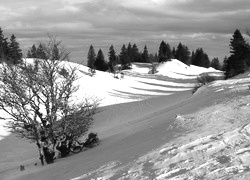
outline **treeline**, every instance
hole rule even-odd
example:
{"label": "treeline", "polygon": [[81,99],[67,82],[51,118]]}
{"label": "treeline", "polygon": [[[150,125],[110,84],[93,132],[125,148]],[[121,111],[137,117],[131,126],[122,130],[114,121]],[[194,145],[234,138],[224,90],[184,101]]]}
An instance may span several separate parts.
{"label": "treeline", "polygon": [[11,64],[17,64],[21,62],[22,60],[22,51],[19,46],[19,44],[16,40],[16,38],[14,34],[12,34],[10,38],[6,37],[4,37],[3,32],[3,31],[0,26],[0,62],[5,62]]}
{"label": "treeline", "polygon": [[[116,55],[113,45],[109,48],[108,57],[108,61],[105,60],[103,53],[100,48],[96,57],[95,51],[93,46],[91,44],[88,54],[88,62],[87,66],[93,69],[104,71],[109,69],[112,73],[116,64],[121,64],[122,69],[128,69],[131,67],[131,63],[135,62],[148,63],[158,62],[160,63],[168,61],[172,59],[177,59],[184,63],[188,65],[193,65],[207,68],[212,67],[215,69],[225,71],[225,77],[229,78],[244,72],[250,67],[250,45],[246,42],[241,33],[238,28],[234,33],[229,45],[231,50],[230,52],[231,54],[227,59],[226,55],[221,65],[218,58],[214,58],[210,61],[208,56],[206,52],[201,48],[196,49],[196,50],[191,52],[186,45],[184,45],[180,42],[177,47],[172,48],[169,44],[164,41],[161,42],[159,48],[158,53],[153,54],[149,54],[146,44],[142,52],[140,52],[136,44],[131,45],[131,42],[126,46],[124,43],[118,55]],[[246,33],[250,36],[250,32]]]}
{"label": "treeline", "polygon": [[145,44],[143,51],[139,51],[139,50],[136,44],[131,45],[131,42],[126,46],[124,43],[122,46],[119,54],[116,54],[115,50],[113,45],[110,46],[108,54],[108,62],[105,58],[103,53],[101,49],[99,49],[97,55],[96,54],[93,45],[91,45],[88,52],[87,60],[87,66],[91,68],[91,69],[95,69],[103,71],[107,71],[108,69],[112,72],[114,71],[114,67],[118,64],[121,64],[122,69],[130,69],[133,62],[148,63],[158,62],[160,63],[168,61],[172,59],[177,59],[184,63],[188,65],[194,65],[207,68],[210,67],[220,70],[222,66],[221,65],[218,58],[214,58],[211,63],[207,55],[202,48],[199,48],[194,51],[190,52],[187,46],[180,43],[178,45],[175,49],[175,47],[171,48],[169,44],[162,40],[159,47],[158,53],[153,54],[148,52],[147,46]]}
{"label": "treeline", "polygon": [[[172,47],[164,41],[161,42],[157,53],[149,53],[146,44],[141,52],[135,43],[132,46],[130,42],[127,46],[123,44],[119,53],[119,54],[116,53],[113,45],[110,46],[108,54],[108,60],[106,60],[101,49],[99,49],[96,55],[93,45],[91,45],[88,52],[87,62],[87,66],[93,69],[104,71],[110,70],[112,73],[117,64],[121,64],[122,69],[127,69],[131,68],[131,63],[135,62],[146,63],[151,63],[156,62],[160,63],[168,61],[172,59],[177,59],[188,65],[194,65],[207,68],[212,67],[216,69],[225,71],[226,79],[245,72],[250,66],[250,45],[243,37],[240,31],[237,29],[234,33],[230,42],[230,56],[224,58],[222,66],[218,58],[214,58],[210,61],[206,52],[201,47],[191,52],[188,47],[180,42],[177,47]],[[9,37],[4,37],[2,30],[0,26],[0,62],[6,62],[12,64],[17,64],[22,62],[22,50],[21,50],[14,34]],[[69,53],[65,53],[65,49],[58,49],[58,44],[54,44],[52,48],[52,54],[49,54],[49,58],[44,44],[33,45],[28,51],[26,56],[29,58],[49,59],[56,60],[59,58],[61,53],[69,55]],[[250,36],[249,31],[248,34]]]}
{"label": "treeline", "polygon": [[157,61],[157,54],[149,54],[148,51],[146,44],[143,51],[144,52],[140,52],[136,44],[131,45],[131,43],[130,43],[126,46],[124,43],[123,45],[119,54],[120,55],[117,55],[114,49],[113,45],[110,46],[108,54],[108,61],[106,61],[102,51],[103,50],[99,49],[97,55],[96,54],[93,46],[91,45],[89,49],[87,58],[88,60],[86,65],[92,69],[95,69],[103,71],[110,69],[112,73],[116,64],[120,64],[122,65],[122,69],[128,69],[131,67],[131,63],[134,62],[146,63],[155,62]]}
{"label": "treeline", "polygon": [[[58,46],[60,43],[60,42],[56,44],[53,44],[53,47],[50,48],[52,48],[51,52],[47,52],[47,49],[45,44],[39,43],[39,45],[37,45],[33,44],[31,48],[28,50],[27,54],[27,58],[33,58],[42,59],[59,60],[61,56],[60,54],[62,54],[59,49]],[[51,39],[52,39],[52,37],[48,37]],[[64,51],[63,53],[65,53]]]}

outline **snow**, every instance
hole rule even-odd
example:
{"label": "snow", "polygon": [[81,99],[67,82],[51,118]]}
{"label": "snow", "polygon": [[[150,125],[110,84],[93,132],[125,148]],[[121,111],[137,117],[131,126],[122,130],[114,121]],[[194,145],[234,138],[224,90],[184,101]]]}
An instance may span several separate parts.
{"label": "snow", "polygon": [[[30,159],[12,160],[19,156],[11,154],[6,149],[1,151],[3,160],[0,159],[0,177],[2,168],[7,178],[18,179],[101,179],[162,179],[166,178],[179,179],[187,178],[186,174],[190,174],[194,179],[197,174],[205,172],[206,177],[218,179],[225,170],[231,172],[235,169],[239,172],[245,172],[247,168],[230,157],[236,157],[243,160],[250,158],[245,140],[249,140],[248,134],[250,129],[249,125],[244,126],[249,118],[247,102],[250,98],[247,94],[249,79],[245,78],[226,81],[221,80],[210,83],[192,96],[190,91],[195,85],[195,78],[202,73],[210,73],[216,75],[221,75],[220,71],[193,66],[188,66],[177,60],[174,60],[157,65],[157,74],[149,74],[151,64],[134,63],[132,69],[123,71],[125,76],[121,79],[114,78],[112,73],[97,71],[94,76],[90,76],[87,67],[74,63],[64,62],[66,67],[78,67],[77,74],[79,78],[76,83],[80,86],[73,99],[77,101],[84,97],[91,97],[100,101],[101,113],[96,115],[93,130],[99,133],[102,141],[100,145],[90,150],[64,159],[59,159],[53,164],[42,168],[32,166],[29,162],[37,162],[30,157]],[[21,174],[14,168],[25,162],[29,163],[26,171]],[[225,162],[225,166],[217,161],[221,160],[226,161],[228,156],[234,162],[230,167]],[[27,145],[27,149],[17,148],[18,152],[31,151],[28,147],[33,147]],[[5,130],[0,129],[0,137],[8,135]],[[235,97],[235,93],[247,95],[242,98]],[[216,167],[218,171],[209,171],[206,169],[212,169]],[[222,93],[231,93],[229,98]],[[222,151],[228,151],[224,158]],[[32,64],[32,59],[27,60]],[[220,99],[228,99],[224,102]],[[34,155],[37,149],[33,150]]]}
{"label": "snow", "polygon": [[157,69],[159,71],[158,74],[164,75],[172,78],[181,79],[195,79],[199,74],[206,73],[220,73],[221,71],[216,70],[212,68],[205,68],[192,65],[189,66],[181,62],[176,59],[172,59],[172,60],[165,63],[160,64]]}
{"label": "snow", "polygon": [[[153,78],[147,78],[147,76],[152,77],[148,73],[150,70],[151,64],[136,63],[132,65],[132,69],[128,71],[124,71],[129,75],[125,75],[124,79],[116,79],[112,73],[97,71],[95,75],[91,77],[88,72],[89,68],[75,63],[70,62],[62,62],[61,64],[67,68],[77,68],[77,74],[79,78],[76,84],[79,84],[79,89],[75,95],[74,101],[83,100],[78,97],[86,97],[93,98],[100,101],[100,106],[106,106],[116,104],[138,101],[154,96],[166,95],[170,95],[175,92],[182,91],[190,90],[194,85],[194,83],[179,83],[158,79],[157,76],[165,75],[163,73],[159,73]],[[174,59],[171,63],[164,63],[167,65],[161,64],[163,65],[159,68],[163,71],[168,71],[168,65],[172,66],[172,70],[174,67],[176,72],[187,67],[186,65]],[[0,141],[5,136],[9,134],[6,130],[2,125],[0,125]],[[28,58],[24,60],[28,63],[33,63],[34,60]],[[203,73],[207,70],[203,68],[197,68],[201,73],[200,69],[203,69]],[[186,71],[189,75],[193,69],[190,69],[190,72]],[[137,76],[138,72],[141,76]],[[0,121],[1,124],[5,122]]]}

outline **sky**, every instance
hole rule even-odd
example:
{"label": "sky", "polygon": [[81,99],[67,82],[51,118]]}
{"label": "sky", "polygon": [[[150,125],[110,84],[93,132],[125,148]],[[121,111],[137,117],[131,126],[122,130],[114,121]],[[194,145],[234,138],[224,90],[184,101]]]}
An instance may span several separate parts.
{"label": "sky", "polygon": [[229,56],[229,43],[235,30],[238,29],[244,34],[246,29],[250,29],[250,4],[249,0],[7,0],[0,0],[0,25],[6,38],[14,33],[24,53],[34,44],[47,41],[47,34],[57,36],[57,39],[62,41],[65,46],[71,53],[71,61],[82,63],[86,64],[87,53],[91,44],[94,46],[96,53],[102,48],[106,59],[108,59],[107,52],[112,43],[118,55],[123,44],[134,43],[138,46],[141,52],[146,44],[150,53],[156,53],[162,40],[170,44],[171,47],[177,46],[180,42],[188,47],[191,51],[201,47],[207,53],[210,58],[217,57],[222,61],[225,56]]}

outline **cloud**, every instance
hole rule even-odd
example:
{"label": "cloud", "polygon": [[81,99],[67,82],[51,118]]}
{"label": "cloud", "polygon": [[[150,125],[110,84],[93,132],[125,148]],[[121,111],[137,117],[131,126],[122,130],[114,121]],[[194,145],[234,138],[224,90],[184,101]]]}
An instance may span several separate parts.
{"label": "cloud", "polygon": [[249,21],[250,5],[248,0],[135,0],[48,0],[44,1],[24,0],[1,1],[0,12],[1,10],[1,25],[5,33],[10,34],[14,33],[20,41],[20,43],[25,49],[38,41],[42,41],[48,33],[56,35],[63,40],[65,44],[69,46],[72,53],[72,57],[79,58],[84,58],[90,44],[94,44],[96,48],[104,48],[108,49],[111,44],[116,45],[118,53],[123,43],[133,42],[142,48],[147,42],[151,52],[157,52],[160,41],[163,40],[170,42],[174,45],[181,41],[192,48],[202,47],[214,56],[223,56],[228,54],[228,34],[232,34],[236,28],[240,29],[244,31],[249,25]]}

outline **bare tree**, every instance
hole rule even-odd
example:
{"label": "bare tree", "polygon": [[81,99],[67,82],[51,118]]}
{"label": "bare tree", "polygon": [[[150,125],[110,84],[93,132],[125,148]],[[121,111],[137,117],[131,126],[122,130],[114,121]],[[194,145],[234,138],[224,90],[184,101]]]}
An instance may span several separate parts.
{"label": "bare tree", "polygon": [[[66,66],[65,60],[68,60],[69,56],[68,52],[56,38],[49,36],[49,40],[43,47],[46,53],[46,59],[42,60],[37,59],[31,62],[27,59],[22,62],[24,63],[13,66],[6,64],[1,64],[0,81],[0,109],[4,111],[8,114],[8,117],[2,117],[6,120],[9,120],[7,127],[21,136],[33,140],[37,144],[40,154],[40,158],[43,165],[43,157],[42,144],[44,140],[54,143],[57,136],[67,133],[71,133],[75,137],[79,137],[85,133],[86,133],[93,121],[93,114],[96,113],[97,107],[97,103],[86,99],[77,104],[74,102],[72,97],[79,87],[75,83],[78,78],[76,72],[78,68]],[[57,60],[51,60],[55,55],[53,51],[57,46]]]}

